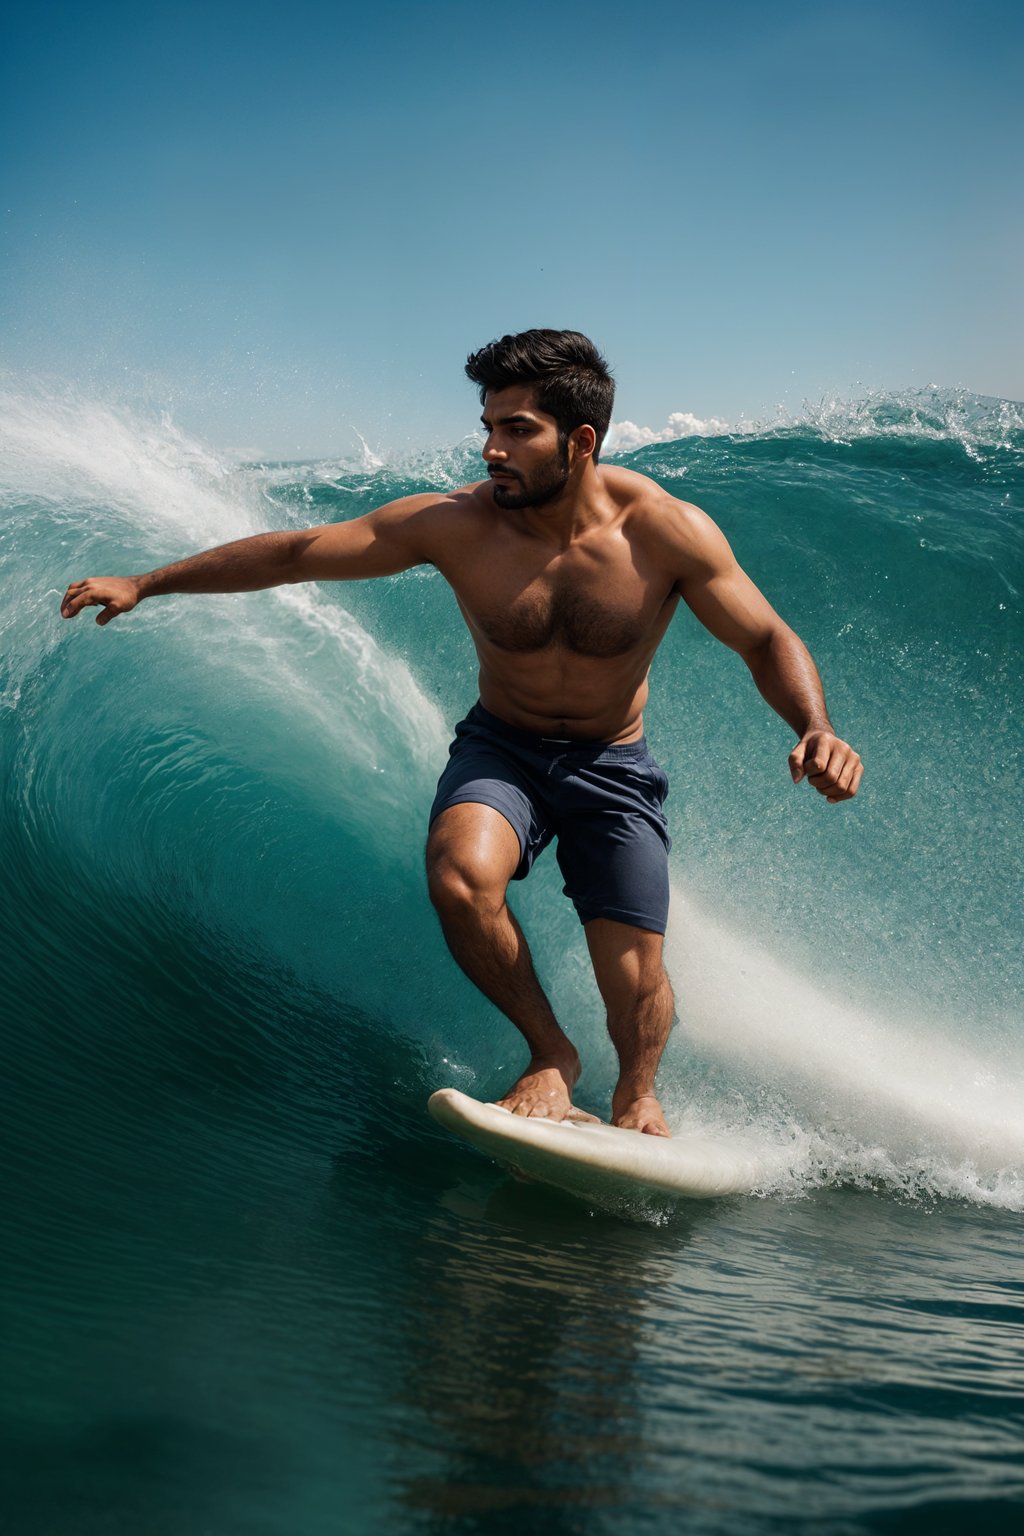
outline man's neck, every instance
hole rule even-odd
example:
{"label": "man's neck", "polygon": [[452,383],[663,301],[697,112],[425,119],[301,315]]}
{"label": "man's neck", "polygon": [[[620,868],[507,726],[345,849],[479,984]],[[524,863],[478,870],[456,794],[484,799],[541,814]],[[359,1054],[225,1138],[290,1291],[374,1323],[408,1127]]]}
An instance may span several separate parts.
{"label": "man's neck", "polygon": [[521,508],[516,515],[521,519],[525,531],[534,536],[559,545],[564,550],[586,531],[603,521],[607,513],[607,495],[601,481],[599,468],[590,459],[570,476],[562,494],[541,506]]}

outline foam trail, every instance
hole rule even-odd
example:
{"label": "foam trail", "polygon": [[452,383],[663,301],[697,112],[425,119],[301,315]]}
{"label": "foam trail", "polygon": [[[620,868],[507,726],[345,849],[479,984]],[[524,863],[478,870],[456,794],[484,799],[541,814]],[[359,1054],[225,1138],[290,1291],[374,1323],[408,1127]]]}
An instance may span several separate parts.
{"label": "foam trail", "polygon": [[795,973],[750,940],[736,937],[704,916],[684,893],[675,888],[666,952],[669,971],[677,978],[684,1032],[706,1053],[740,1065],[766,1085],[782,1089],[820,1124],[829,1118],[838,1136],[873,1144],[891,1159],[918,1164],[940,1157],[949,1167],[966,1162],[982,1180],[1008,1173],[1015,1180],[1024,1164],[1024,1072],[1020,1063],[988,1060],[900,1020],[880,1021]]}

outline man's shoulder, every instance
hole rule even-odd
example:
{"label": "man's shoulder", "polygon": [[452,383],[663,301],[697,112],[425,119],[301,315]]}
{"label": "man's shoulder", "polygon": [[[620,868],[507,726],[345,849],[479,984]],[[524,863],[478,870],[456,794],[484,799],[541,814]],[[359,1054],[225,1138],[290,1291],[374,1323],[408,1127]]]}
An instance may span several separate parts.
{"label": "man's shoulder", "polygon": [[669,538],[693,538],[699,536],[711,521],[707,514],[697,505],[674,496],[650,477],[618,465],[601,466],[602,479],[606,488],[623,509],[636,530]]}
{"label": "man's shoulder", "polygon": [[460,486],[414,494],[393,505],[405,505],[417,513],[435,513],[440,516],[472,513],[493,505],[492,488],[489,479]]}
{"label": "man's shoulder", "polygon": [[417,493],[396,498],[379,506],[355,520],[354,526],[362,525],[378,542],[403,550],[413,563],[438,564],[442,556],[471,524],[482,515],[481,485],[470,485]]}
{"label": "man's shoulder", "polygon": [[489,481],[453,488],[447,488],[408,495],[379,506],[371,515],[377,526],[389,524],[414,524],[420,527],[445,527],[453,522],[473,515],[483,507],[483,491],[489,488]]}

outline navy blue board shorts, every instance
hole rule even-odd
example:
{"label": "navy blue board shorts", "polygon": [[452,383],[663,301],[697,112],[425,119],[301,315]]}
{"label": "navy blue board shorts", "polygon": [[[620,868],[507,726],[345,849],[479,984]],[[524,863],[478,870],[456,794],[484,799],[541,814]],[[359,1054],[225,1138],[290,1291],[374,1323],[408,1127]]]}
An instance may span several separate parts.
{"label": "navy blue board shorts", "polygon": [[616,746],[599,741],[544,738],[504,722],[477,703],[457,726],[447,765],[440,778],[430,815],[431,824],[446,809],[462,803],[482,804],[497,810],[516,830],[521,857],[512,879],[523,880],[546,845],[557,838],[556,857],[565,882],[563,891],[572,901],[582,924],[601,917],[664,934],[669,904],[668,853],[672,845],[662,807],[668,794],[668,780],[648,750],[645,738]]}

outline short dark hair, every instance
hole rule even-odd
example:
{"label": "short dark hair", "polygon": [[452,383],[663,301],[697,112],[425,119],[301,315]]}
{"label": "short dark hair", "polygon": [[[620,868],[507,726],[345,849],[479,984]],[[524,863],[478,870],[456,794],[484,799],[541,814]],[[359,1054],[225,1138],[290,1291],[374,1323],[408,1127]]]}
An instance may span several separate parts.
{"label": "short dark hair", "polygon": [[614,379],[603,356],[585,335],[571,330],[533,329],[493,341],[469,356],[464,371],[478,386],[482,403],[488,391],[497,391],[518,385],[534,386],[538,409],[554,418],[564,439],[577,427],[588,423],[595,430],[596,444],[593,456],[595,463],[610,423],[614,396]]}

